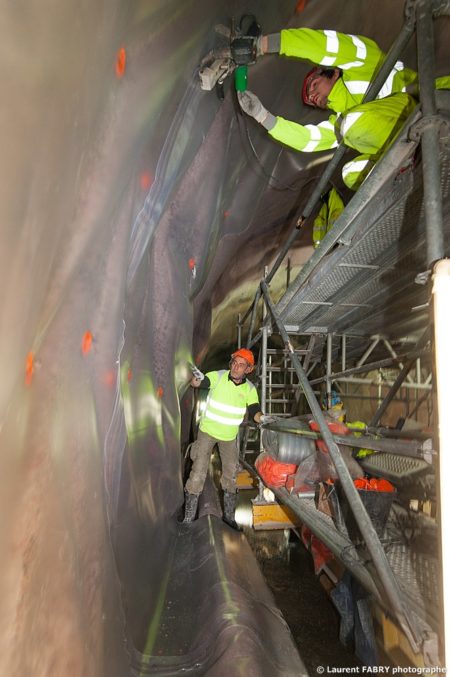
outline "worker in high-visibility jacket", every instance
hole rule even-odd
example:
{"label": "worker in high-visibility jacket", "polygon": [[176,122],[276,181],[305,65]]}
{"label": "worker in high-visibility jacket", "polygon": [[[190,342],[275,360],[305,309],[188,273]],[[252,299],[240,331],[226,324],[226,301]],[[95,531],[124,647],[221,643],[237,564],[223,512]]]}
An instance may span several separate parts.
{"label": "worker in high-visibility jacket", "polygon": [[[342,139],[346,145],[358,151],[360,155],[344,165],[342,172],[343,180],[349,188],[356,189],[366,177],[376,162],[396,136],[417,103],[410,92],[417,94],[418,77],[416,72],[404,66],[403,62],[397,60],[375,100],[367,103],[361,102],[385,55],[374,41],[362,36],[349,35],[330,30],[315,30],[307,28],[285,30],[258,38],[255,49],[257,56],[272,53],[303,59],[318,65],[307,74],[302,86],[302,96],[304,104],[333,111],[328,120],[315,124],[302,125],[271,114],[264,107],[258,97],[250,91],[238,92],[241,109],[265,127],[272,138],[300,151],[309,152],[328,150],[337,146],[338,139]],[[436,88],[450,88],[450,77],[436,79]]]}
{"label": "worker in high-visibility jacket", "polygon": [[332,227],[344,209],[344,203],[339,193],[334,186],[328,192],[321,197],[322,205],[313,223],[313,244],[316,249],[327,233]]}
{"label": "worker in high-visibility jacket", "polygon": [[[346,420],[346,414],[341,397],[336,390],[332,389],[329,396],[325,392],[322,397],[322,407],[332,419],[345,424],[348,429],[352,432],[354,436],[362,436],[367,429],[367,425],[362,421],[358,420],[350,422]],[[359,459],[363,458],[376,452],[366,448],[361,448],[354,451],[353,454],[354,458]]]}
{"label": "worker in high-visibility jacket", "polygon": [[210,371],[204,375],[197,370],[191,381],[192,387],[210,389],[205,410],[201,418],[197,440],[192,446],[190,452],[193,465],[185,487],[185,504],[184,523],[192,522],[196,515],[199,496],[203,489],[213,448],[217,443],[222,463],[221,485],[224,492],[224,507],[223,520],[234,529],[240,530],[235,520],[235,512],[237,496],[236,477],[239,461],[237,438],[239,428],[247,411],[252,419],[258,424],[264,422],[264,416],[260,409],[258,394],[256,388],[247,378],[254,368],[254,357],[251,351],[243,348],[236,351],[231,355],[229,370]]}
{"label": "worker in high-visibility jacket", "polygon": [[[363,435],[367,428],[367,426],[364,422],[357,420],[358,421],[346,422],[347,427],[351,430],[354,436],[359,436]],[[355,458],[360,459],[375,453],[373,450],[365,448],[360,448],[354,452]]]}

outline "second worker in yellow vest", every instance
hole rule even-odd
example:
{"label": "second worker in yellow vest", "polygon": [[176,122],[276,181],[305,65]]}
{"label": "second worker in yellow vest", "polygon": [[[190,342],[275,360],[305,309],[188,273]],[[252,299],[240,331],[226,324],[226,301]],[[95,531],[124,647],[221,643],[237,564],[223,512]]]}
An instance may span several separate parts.
{"label": "second worker in yellow vest", "polygon": [[211,371],[204,376],[199,371],[199,377],[191,380],[192,387],[209,389],[206,407],[201,418],[197,439],[191,448],[192,469],[185,486],[185,509],[184,524],[195,520],[199,496],[203,489],[213,448],[217,444],[222,464],[221,486],[224,492],[224,521],[234,529],[238,529],[235,519],[236,495],[236,475],[239,463],[237,440],[239,428],[247,411],[252,419],[257,423],[262,423],[264,418],[260,408],[258,394],[255,387],[246,377],[254,370],[254,357],[252,351],[245,349],[240,349],[231,354],[230,370]]}

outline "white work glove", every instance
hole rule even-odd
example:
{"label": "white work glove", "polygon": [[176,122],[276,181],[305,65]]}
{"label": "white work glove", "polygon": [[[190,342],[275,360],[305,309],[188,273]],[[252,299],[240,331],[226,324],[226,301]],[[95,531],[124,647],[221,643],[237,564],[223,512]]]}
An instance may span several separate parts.
{"label": "white work glove", "polygon": [[277,417],[270,415],[264,414],[260,416],[259,421],[259,425],[263,425],[273,423],[277,420]]}
{"label": "white work glove", "polygon": [[190,364],[190,367],[194,378],[201,381],[205,378],[205,376],[194,364]]}
{"label": "white work glove", "polygon": [[262,44],[262,40],[263,36],[262,35],[257,37],[255,42],[256,56],[258,57],[263,55]]}
{"label": "white work glove", "polygon": [[242,92],[238,92],[237,95],[242,111],[255,119],[258,123],[263,124],[269,113],[264,107],[259,99],[255,94],[248,90]]}

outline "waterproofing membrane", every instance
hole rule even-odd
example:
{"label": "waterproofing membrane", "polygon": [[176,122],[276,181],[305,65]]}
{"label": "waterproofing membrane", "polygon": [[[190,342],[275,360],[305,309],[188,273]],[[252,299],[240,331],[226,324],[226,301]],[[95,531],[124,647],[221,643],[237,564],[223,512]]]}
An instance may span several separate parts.
{"label": "waterproofing membrane", "polygon": [[[0,275],[3,301],[0,313],[2,386],[0,391],[1,479],[1,575],[0,650],[2,675],[126,675],[130,656],[124,638],[140,648],[161,597],[169,557],[177,537],[173,522],[182,501],[179,398],[188,380],[188,360],[192,358],[193,298],[205,282],[218,242],[226,231],[217,216],[223,212],[223,195],[231,193],[241,168],[229,160],[234,114],[231,98],[222,105],[216,95],[199,91],[195,70],[203,54],[210,49],[214,24],[244,11],[239,2],[130,2],[62,3],[50,1],[2,4],[0,53],[4,70],[1,121],[2,162]],[[282,25],[292,12],[292,1],[264,12],[271,25]],[[229,164],[238,174],[230,183]],[[213,619],[201,617],[205,629]]]}
{"label": "waterproofing membrane", "polygon": [[[253,10],[267,33],[288,25],[329,26],[378,38],[386,49],[401,21],[403,2],[338,1],[305,3],[180,0],[89,1],[31,0],[25,3],[0,1],[0,55],[2,66],[0,221],[0,286],[3,296],[0,317],[1,386],[0,391],[0,598],[0,671],[6,675],[126,675],[135,650],[143,652],[165,598],[173,553],[185,553],[188,571],[179,557],[176,571],[191,580],[196,552],[213,533],[205,558],[223,562],[233,595],[225,602],[207,565],[196,574],[197,620],[204,639],[191,638],[195,646],[211,646],[211,674],[221,674],[228,656],[244,660],[230,649],[232,631],[244,641],[248,635],[249,664],[259,666],[266,657],[275,674],[285,668],[277,643],[285,628],[258,580],[248,578],[258,602],[236,581],[242,573],[233,567],[242,545],[209,520],[181,538],[174,518],[183,501],[180,444],[187,440],[192,402],[186,392],[188,361],[206,354],[212,308],[230,291],[230,280],[240,280],[267,265],[286,230],[288,214],[308,197],[297,188],[310,184],[322,170],[321,157],[306,158],[269,141],[263,130],[250,123],[249,132],[267,173],[250,156],[230,88],[223,101],[197,88],[196,66],[214,43],[214,25]],[[252,85],[275,113],[299,115],[298,83],[309,66],[269,57],[252,71]],[[240,607],[240,627],[225,623],[222,614],[248,594],[246,609]],[[257,636],[256,614],[270,630]],[[301,110],[304,121],[314,121],[316,112]]]}
{"label": "waterproofing membrane", "polygon": [[[216,516],[204,516],[191,525],[180,525],[177,540],[169,565],[166,581],[167,589],[164,608],[157,623],[152,624],[143,654],[135,653],[133,663],[133,674],[170,676],[178,673],[200,675],[243,674],[258,677],[281,675],[296,677],[307,674],[293,644],[289,629],[274,603],[272,596],[268,591],[245,536],[223,526],[221,519]],[[204,625],[205,618],[210,620],[207,629]]]}

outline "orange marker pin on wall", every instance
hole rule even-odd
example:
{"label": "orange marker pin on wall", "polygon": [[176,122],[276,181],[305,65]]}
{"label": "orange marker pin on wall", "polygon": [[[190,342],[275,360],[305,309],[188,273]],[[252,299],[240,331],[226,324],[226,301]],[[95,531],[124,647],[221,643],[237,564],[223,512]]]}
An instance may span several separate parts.
{"label": "orange marker pin on wall", "polygon": [[140,185],[143,191],[144,190],[148,190],[152,184],[153,182],[153,177],[151,173],[147,171],[141,174],[140,179]]}
{"label": "orange marker pin on wall", "polygon": [[81,348],[83,355],[86,355],[91,351],[93,343],[93,336],[91,332],[90,331],[86,331],[83,336],[82,341]]}
{"label": "orange marker pin on wall", "polygon": [[32,352],[28,352],[26,359],[25,370],[25,384],[28,386],[32,385],[31,384],[34,372],[34,356]]}
{"label": "orange marker pin on wall", "polygon": [[117,52],[116,59],[115,70],[117,78],[122,78],[125,73],[127,57],[125,48],[121,47]]}

